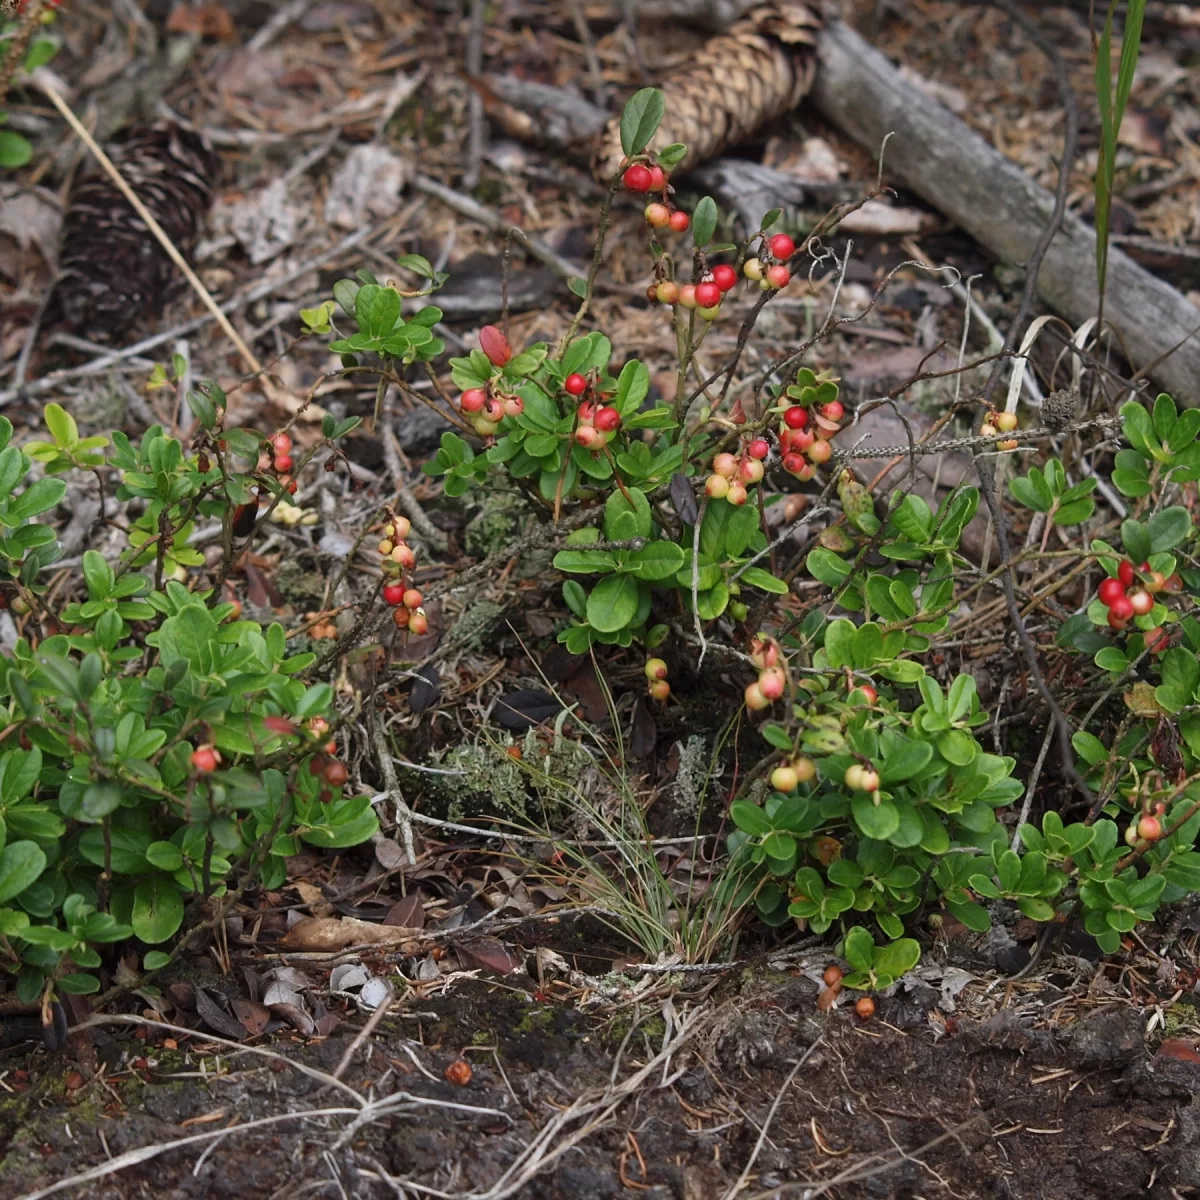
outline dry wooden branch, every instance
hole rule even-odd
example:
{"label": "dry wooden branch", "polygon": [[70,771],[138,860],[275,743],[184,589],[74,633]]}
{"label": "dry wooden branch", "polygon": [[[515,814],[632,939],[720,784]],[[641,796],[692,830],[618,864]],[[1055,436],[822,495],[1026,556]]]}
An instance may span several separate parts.
{"label": "dry wooden branch", "polygon": [[[1053,196],[951,113],[906,82],[888,60],[844,24],[829,25],[818,41],[819,66],[812,100],[825,116],[864,146],[876,151],[888,133],[894,134],[888,145],[887,169],[1000,258],[1017,265],[1027,262],[1053,208]],[[1155,362],[1149,375],[1185,405],[1200,405],[1200,310],[1174,289],[1115,249],[1110,252],[1106,314],[1137,369]],[[1076,326],[1094,315],[1098,307],[1094,230],[1069,215],[1045,256],[1037,287],[1042,300]]]}

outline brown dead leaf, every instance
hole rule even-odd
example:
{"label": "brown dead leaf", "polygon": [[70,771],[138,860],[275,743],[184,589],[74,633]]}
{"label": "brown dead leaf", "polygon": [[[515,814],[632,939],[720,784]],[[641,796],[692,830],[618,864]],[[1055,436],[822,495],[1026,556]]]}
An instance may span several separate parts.
{"label": "brown dead leaf", "polygon": [[209,3],[196,8],[181,5],[175,8],[168,19],[167,28],[169,32],[186,34],[219,40],[234,40],[237,36],[236,26],[231,15],[224,7],[216,3]]}
{"label": "brown dead leaf", "polygon": [[1195,1046],[1181,1039],[1167,1039],[1162,1042],[1157,1052],[1157,1056],[1177,1059],[1185,1062],[1200,1063],[1200,1053]]}
{"label": "brown dead leaf", "polygon": [[235,1016],[245,1028],[247,1034],[252,1037],[261,1034],[265,1029],[270,1020],[271,1014],[270,1010],[260,1002],[236,998],[231,1001],[231,1007]]}
{"label": "brown dead leaf", "polygon": [[485,937],[461,944],[457,949],[460,956],[474,960],[481,966],[501,974],[509,974],[519,969],[523,961],[496,939]]}
{"label": "brown dead leaf", "polygon": [[381,945],[404,946],[415,942],[408,930],[347,917],[339,919],[326,917],[309,917],[298,921],[280,940],[278,944],[291,950],[323,952],[336,952],[355,945]]}
{"label": "brown dead leaf", "polygon": [[384,925],[400,928],[414,928],[419,929],[424,926],[425,918],[424,906],[417,894],[410,894],[402,899],[392,906],[384,920]]}

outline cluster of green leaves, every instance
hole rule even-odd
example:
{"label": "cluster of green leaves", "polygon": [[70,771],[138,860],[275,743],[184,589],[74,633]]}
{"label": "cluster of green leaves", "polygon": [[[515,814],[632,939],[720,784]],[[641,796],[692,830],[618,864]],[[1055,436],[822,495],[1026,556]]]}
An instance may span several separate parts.
{"label": "cluster of green leaves", "polygon": [[[235,618],[236,606],[168,579],[161,591],[135,568],[153,555],[139,551],[134,528],[124,562],[116,566],[91,549],[82,556],[87,598],[64,608],[59,617],[74,632],[48,637],[35,646],[22,638],[0,661],[0,833],[0,969],[16,975],[18,996],[31,1003],[50,985],[65,991],[96,991],[101,945],[133,938],[150,947],[163,945],[183,926],[188,904],[221,895],[238,865],[277,887],[285,878],[284,860],[304,844],[341,848],[370,838],[378,826],[369,798],[329,787],[305,765],[325,739],[305,728],[313,718],[334,719],[332,687],[301,678],[316,656],[289,653],[284,627]],[[245,485],[219,468],[205,468],[156,426],[137,443],[115,433],[112,463],[124,472],[118,496],[147,505],[186,548],[187,506],[198,499],[226,511]],[[55,531],[30,519],[63,498],[64,484],[47,477],[16,493],[33,463],[28,455],[7,444],[0,452],[0,520],[10,531],[0,544],[10,571],[38,596],[37,570],[55,557]],[[49,470],[99,453],[101,439],[79,439],[72,420],[54,405],[46,417],[54,442],[33,445]],[[256,462],[264,435],[220,428],[211,385],[194,400],[226,446],[221,461],[232,463],[238,446]],[[221,750],[224,762],[211,774],[197,773],[190,760],[196,744],[210,742]],[[165,960],[161,949],[146,953],[147,967]]]}
{"label": "cluster of green leaves", "polygon": [[[12,130],[0,128],[0,169],[15,169],[25,165],[32,156],[32,145],[24,136]],[[28,74],[50,61],[57,52],[59,43],[56,38],[43,35],[32,37],[20,67],[21,72]],[[9,42],[17,33],[20,27],[20,20],[0,22],[0,62],[5,58]],[[41,15],[43,26],[55,21],[54,11],[47,9]],[[8,118],[7,112],[0,108],[0,126],[6,123]]]}
{"label": "cluster of green leaves", "polygon": [[1047,526],[1053,524],[1063,527],[1081,524],[1091,516],[1096,506],[1091,494],[1099,483],[1094,477],[1088,477],[1073,485],[1067,486],[1065,471],[1060,461],[1051,458],[1043,468],[1034,467],[1024,476],[1019,476],[1010,481],[1009,488],[1014,498],[1025,507],[1047,516]]}

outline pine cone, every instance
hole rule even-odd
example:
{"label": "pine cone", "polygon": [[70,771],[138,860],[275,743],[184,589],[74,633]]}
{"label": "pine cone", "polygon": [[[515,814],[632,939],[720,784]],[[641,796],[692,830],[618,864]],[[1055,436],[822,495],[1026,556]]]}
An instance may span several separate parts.
{"label": "pine cone", "polygon": [[[795,107],[814,81],[816,36],[822,24],[819,15],[807,5],[793,0],[779,0],[753,8],[723,34],[709,40],[693,60],[662,83],[666,114],[649,147],[657,150],[676,142],[687,145],[683,167],[692,168],[743,141],[768,122]],[[600,135],[592,162],[593,173],[597,180],[607,185],[623,160],[619,118],[612,119]]]}
{"label": "pine cone", "polygon": [[1075,386],[1053,392],[1045,398],[1041,412],[1042,421],[1047,428],[1055,430],[1062,429],[1075,420],[1080,401],[1080,392]]}
{"label": "pine cone", "polygon": [[[56,300],[63,325],[92,341],[111,342],[159,314],[184,283],[179,271],[124,197],[105,174],[90,174],[73,187],[63,227]],[[123,176],[184,257],[190,257],[202,228],[221,161],[202,136],[171,123],[160,123],[132,134],[112,155]]]}

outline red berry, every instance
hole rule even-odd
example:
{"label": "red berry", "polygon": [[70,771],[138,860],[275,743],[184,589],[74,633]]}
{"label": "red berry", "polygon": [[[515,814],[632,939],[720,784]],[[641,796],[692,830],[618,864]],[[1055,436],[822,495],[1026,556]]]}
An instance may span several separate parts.
{"label": "red berry", "polygon": [[344,763],[333,760],[326,764],[323,772],[326,782],[335,788],[344,785],[348,778],[348,771]]}
{"label": "red berry", "polygon": [[[1111,608],[1116,600],[1125,598],[1125,588],[1120,579],[1111,577],[1103,580],[1098,589],[1099,600],[1107,606]],[[1132,614],[1132,608],[1129,613]]]}
{"label": "red berry", "polygon": [[830,987],[840,983],[843,977],[843,972],[840,966],[834,965],[830,965],[824,972],[823,977],[825,984]]}
{"label": "red berry", "polygon": [[831,421],[840,421],[844,414],[844,408],[840,401],[835,400],[824,405],[822,409],[822,415]]}
{"label": "red berry", "polygon": [[1110,625],[1113,620],[1126,622],[1132,618],[1135,614],[1134,606],[1128,597],[1122,594],[1114,599],[1109,608]]}
{"label": "red berry", "polygon": [[651,170],[642,164],[634,164],[627,169],[623,177],[623,183],[627,190],[634,193],[645,193],[651,189],[653,182],[653,176]]}
{"label": "red berry", "polygon": [[652,202],[645,207],[644,214],[645,220],[652,228],[663,228],[669,225],[671,213],[668,207],[660,202]]}
{"label": "red berry", "polygon": [[680,210],[676,210],[670,214],[669,226],[671,230],[677,233],[683,233],[689,228],[690,222],[689,215]]}
{"label": "red berry", "polygon": [[512,358],[513,354],[507,339],[497,327],[489,325],[483,327],[480,331],[480,344],[481,348],[493,366],[502,367]]}
{"label": "red berry", "polygon": [[395,625],[399,628],[403,629],[408,627],[412,614],[410,610],[403,606],[397,606],[393,611],[393,620]]}
{"label": "red berry", "polygon": [[423,601],[423,595],[417,588],[409,588],[403,592],[402,599],[402,603],[407,607],[411,609],[416,609],[420,607]]}
{"label": "red berry", "polygon": [[1133,584],[1135,577],[1135,570],[1133,564],[1128,560],[1123,560],[1119,565],[1117,577],[1122,585],[1127,588]]}
{"label": "red berry", "polygon": [[578,373],[574,373],[567,376],[563,385],[565,390],[569,395],[577,397],[583,394],[587,389],[587,381],[584,376]]}
{"label": "red berry", "polygon": [[277,455],[275,461],[276,470],[282,473],[286,473],[291,471],[293,465],[293,461],[290,455]]}
{"label": "red berry", "polygon": [[766,278],[771,288],[778,290],[787,286],[791,278],[789,269],[781,264],[776,264],[767,269]]}
{"label": "red berry", "polygon": [[203,746],[196,749],[191,756],[191,763],[196,770],[205,773],[209,773],[215,770],[219,761],[216,751],[212,747]]}
{"label": "red berry", "polygon": [[773,256],[778,259],[785,260],[791,257],[795,250],[795,242],[789,235],[781,233],[770,238],[768,243]]}
{"label": "red berry", "polygon": [[655,191],[662,191],[666,184],[666,176],[662,168],[657,165],[649,167],[651,178],[650,190]]}
{"label": "red berry", "polygon": [[597,410],[594,420],[595,428],[602,432],[612,432],[619,427],[621,418],[619,412],[611,406],[606,406]]}
{"label": "red berry", "polygon": [[473,414],[481,412],[487,400],[487,395],[483,388],[472,388],[463,392],[459,402],[462,411]]}
{"label": "red berry", "polygon": [[1137,833],[1139,838],[1149,841],[1157,841],[1163,836],[1163,828],[1161,822],[1155,816],[1143,815],[1137,823]]}
{"label": "red berry", "polygon": [[805,428],[808,423],[809,417],[807,409],[798,405],[794,405],[785,410],[783,417],[785,425],[790,429],[797,430]]}
{"label": "red berry", "polygon": [[878,699],[878,692],[873,686],[869,685],[859,685],[857,690],[862,693],[866,700],[867,704],[874,705]]}
{"label": "red berry", "polygon": [[411,614],[409,625],[409,632],[417,636],[424,635],[427,631],[428,625],[426,616],[423,610],[418,609]]}
{"label": "red berry", "polygon": [[279,433],[272,438],[272,445],[276,455],[285,455],[290,454],[293,444],[291,437],[285,433]]}
{"label": "red berry", "polygon": [[735,286],[737,281],[737,274],[733,267],[727,264],[719,264],[712,269],[713,280],[722,292],[727,292]]}
{"label": "red berry", "polygon": [[1136,615],[1146,615],[1151,611],[1154,605],[1154,599],[1148,591],[1142,589],[1138,589],[1128,594],[1128,599]]}
{"label": "red berry", "polygon": [[519,416],[523,413],[524,403],[522,398],[517,395],[506,396],[503,402],[503,411],[506,416],[515,418]]}
{"label": "red berry", "polygon": [[383,596],[387,604],[394,607],[401,604],[405,595],[405,587],[401,584],[391,584],[384,587],[383,592]]}
{"label": "red berry", "polygon": [[794,475],[798,474],[807,466],[807,462],[803,455],[793,451],[785,455],[782,461],[782,465],[785,471]]}
{"label": "red berry", "polygon": [[285,485],[288,493],[294,495],[298,489],[298,482],[294,479],[289,479],[285,477],[280,477],[280,483]]}
{"label": "red berry", "polygon": [[704,280],[695,286],[695,299],[698,307],[706,309],[714,307],[720,304],[721,296],[721,290],[717,283],[711,280]]}
{"label": "red berry", "polygon": [[823,439],[815,439],[813,443],[807,451],[809,459],[814,463],[820,464],[829,460],[832,455],[832,448],[829,442]]}
{"label": "red berry", "polygon": [[1178,573],[1174,573],[1164,580],[1163,588],[1169,593],[1176,594],[1182,593],[1183,589],[1183,581],[1181,577]]}
{"label": "red berry", "polygon": [[764,460],[768,457],[770,450],[769,443],[764,439],[760,438],[752,441],[748,447],[747,452],[751,458],[759,460]]}

